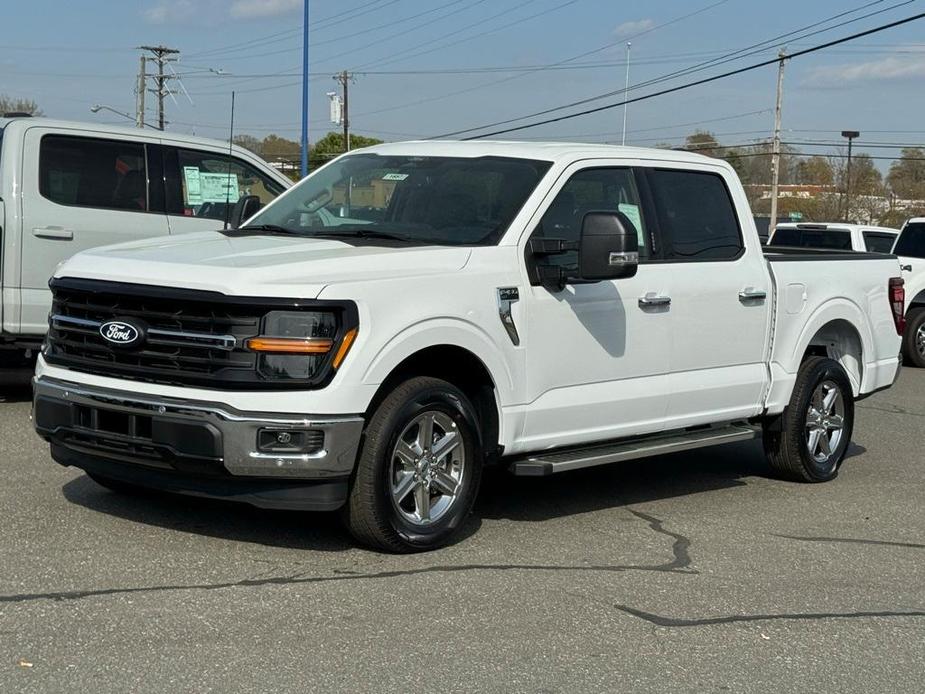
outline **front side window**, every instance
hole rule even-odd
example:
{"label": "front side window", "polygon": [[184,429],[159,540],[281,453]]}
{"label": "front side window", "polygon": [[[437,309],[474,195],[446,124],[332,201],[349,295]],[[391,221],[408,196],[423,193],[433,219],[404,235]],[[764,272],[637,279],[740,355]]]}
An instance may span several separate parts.
{"label": "front side window", "polygon": [[925,258],[925,223],[918,222],[916,223],[910,223],[905,226],[899,237],[893,250],[893,253],[899,256]]}
{"label": "front side window", "polygon": [[[651,247],[633,171],[628,168],[596,168],[578,171],[567,181],[547,209],[532,237],[556,238],[576,243],[580,238],[582,222],[587,213],[601,211],[622,213],[624,225],[629,223],[637,236],[641,263],[651,257]],[[558,255],[550,256],[546,262],[577,271],[578,257],[577,250]]]}
{"label": "front side window", "polygon": [[650,169],[649,175],[660,231],[665,239],[665,259],[672,261],[710,261],[734,259],[742,253],[744,247],[736,213],[727,187],[721,176],[716,174],[682,170]]}
{"label": "front side window", "polygon": [[39,189],[42,196],[55,203],[72,206],[133,211],[149,211],[145,145],[136,142],[53,135],[47,135],[41,139],[39,163]]}
{"label": "front side window", "polygon": [[885,233],[864,231],[863,236],[865,242],[866,250],[870,252],[883,253],[890,253],[896,238],[895,234],[889,234]]}
{"label": "front side window", "polygon": [[271,206],[254,217],[248,226],[253,230],[262,226],[266,231],[313,236],[389,240],[426,245],[491,245],[497,243],[550,166],[549,162],[497,157],[464,158],[460,157],[394,156],[358,153],[333,162],[300,183]]}
{"label": "front side window", "polygon": [[175,160],[179,173],[173,170],[168,187],[168,214],[224,220],[241,196],[254,195],[259,198],[262,205],[267,204],[283,192],[284,186],[260,172],[242,160],[223,154],[183,149],[177,149],[174,154],[168,154],[168,167],[173,169]]}

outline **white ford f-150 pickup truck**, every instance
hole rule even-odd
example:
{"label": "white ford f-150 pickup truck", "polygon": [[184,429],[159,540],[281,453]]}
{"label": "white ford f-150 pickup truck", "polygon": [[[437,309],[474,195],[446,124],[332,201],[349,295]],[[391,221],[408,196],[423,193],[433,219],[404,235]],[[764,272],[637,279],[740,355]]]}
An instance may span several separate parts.
{"label": "white ford f-150 pickup truck", "polygon": [[341,511],[353,535],[364,544],[396,552],[429,549],[450,541],[473,506],[484,464],[504,465],[517,475],[540,475],[762,436],[771,466],[784,477],[811,482],[833,479],[850,443],[857,399],[892,385],[898,373],[904,298],[898,259],[891,255],[782,248],[763,253],[743,189],[732,168],[722,161],[680,152],[589,145],[498,142],[413,142],[382,145],[342,155],[275,200],[240,228],[122,244],[79,253],[55,272],[49,332],[38,362],[34,390],[34,424],[58,463],[80,467],[113,490],[141,487],[244,501],[261,507]]}

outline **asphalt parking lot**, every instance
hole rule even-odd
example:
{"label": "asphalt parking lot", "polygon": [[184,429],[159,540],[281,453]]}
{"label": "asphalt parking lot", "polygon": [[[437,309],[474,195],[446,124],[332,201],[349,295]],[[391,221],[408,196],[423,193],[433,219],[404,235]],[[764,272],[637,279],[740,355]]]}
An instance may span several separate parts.
{"label": "asphalt parking lot", "polygon": [[95,692],[370,691],[869,691],[920,692],[925,673],[925,371],[905,370],[896,388],[860,403],[853,446],[837,480],[826,485],[797,485],[770,478],[758,443],[738,444],[543,479],[488,478],[464,541],[443,551],[413,556],[382,555],[355,548],[333,516],[267,512],[215,502],[160,496],[127,498],[104,490],[80,473],[54,464],[30,427],[27,390],[9,391],[0,407],[0,510],[0,692],[90,691]]}

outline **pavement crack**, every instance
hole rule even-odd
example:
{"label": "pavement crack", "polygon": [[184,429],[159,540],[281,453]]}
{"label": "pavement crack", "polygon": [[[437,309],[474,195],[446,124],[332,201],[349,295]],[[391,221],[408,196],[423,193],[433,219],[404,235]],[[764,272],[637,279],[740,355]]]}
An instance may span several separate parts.
{"label": "pavement crack", "polygon": [[883,406],[867,405],[857,405],[857,409],[865,409],[878,411],[890,414],[904,415],[914,417],[925,417],[925,413],[913,411],[895,404],[889,403],[883,403]]}
{"label": "pavement crack", "polygon": [[639,511],[627,509],[636,517],[647,522],[652,531],[673,538],[672,560],[663,564],[571,565],[545,564],[464,564],[422,567],[415,569],[391,570],[372,573],[347,572],[342,569],[333,569],[333,575],[305,577],[304,572],[283,576],[253,577],[232,581],[213,583],[172,584],[63,591],[57,591],[0,595],[0,603],[25,603],[41,600],[64,601],[117,595],[199,590],[206,591],[250,587],[303,585],[349,581],[378,580],[442,573],[530,571],[543,572],[594,572],[613,573],[637,571],[670,573],[694,575],[699,572],[690,568],[691,560],[689,552],[691,541],[681,534],[665,529],[664,521]]}
{"label": "pavement crack", "polygon": [[687,568],[692,563],[689,551],[691,544],[691,540],[679,533],[674,532],[664,529],[664,521],[655,517],[633,509],[626,509],[635,516],[647,522],[651,529],[657,533],[663,534],[674,539],[672,550],[674,558],[672,562],[664,565],[662,570],[666,571]]}
{"label": "pavement crack", "polygon": [[614,607],[618,610],[657,626],[679,628],[706,626],[736,623],[794,620],[801,621],[814,621],[834,619],[883,618],[925,617],[925,610],[917,611],[861,611],[840,613],[836,612],[760,614],[749,615],[745,614],[702,618],[684,619],[668,617],[644,611],[616,603]]}
{"label": "pavement crack", "polygon": [[807,542],[834,543],[845,543],[895,547],[915,549],[925,549],[925,544],[878,540],[859,538],[849,538],[818,536],[805,536],[775,535],[781,538]]}

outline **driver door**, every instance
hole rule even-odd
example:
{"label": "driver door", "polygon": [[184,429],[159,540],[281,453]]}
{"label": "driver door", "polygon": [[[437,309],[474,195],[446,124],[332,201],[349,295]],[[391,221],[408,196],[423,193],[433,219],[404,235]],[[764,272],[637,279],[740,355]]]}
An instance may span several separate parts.
{"label": "driver door", "polygon": [[[666,295],[672,268],[658,264],[658,240],[648,224],[640,194],[642,180],[624,163],[599,163],[573,167],[560,180],[559,187],[532,235],[578,241],[584,214],[591,211],[620,211],[634,223],[639,241],[640,264],[635,277],[591,283],[570,282],[560,291],[533,284],[524,291],[527,400],[522,446],[523,450],[538,450],[664,430],[668,399],[671,306],[640,302],[641,297],[656,298]],[[550,257],[549,262],[577,269],[577,252]]]}

